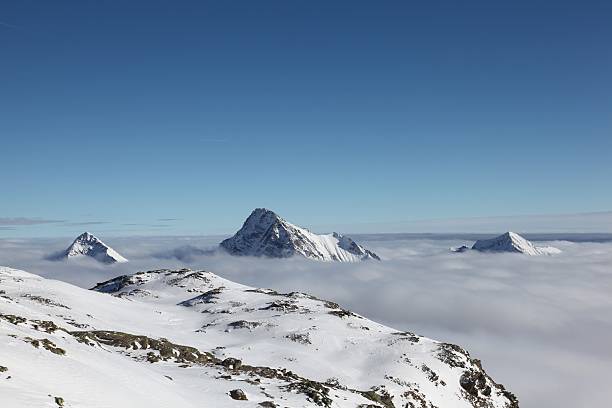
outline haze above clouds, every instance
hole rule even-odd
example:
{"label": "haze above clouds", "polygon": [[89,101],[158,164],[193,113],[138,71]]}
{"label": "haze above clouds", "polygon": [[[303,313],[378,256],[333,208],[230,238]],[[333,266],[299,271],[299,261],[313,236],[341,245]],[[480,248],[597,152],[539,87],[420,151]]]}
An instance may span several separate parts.
{"label": "haze above clouds", "polygon": [[[612,370],[612,352],[609,347],[612,330],[612,243],[555,241],[554,245],[565,251],[560,255],[535,257],[508,254],[448,253],[448,247],[470,242],[459,237],[433,236],[428,238],[397,235],[362,236],[366,245],[384,258],[385,262],[365,262],[356,264],[324,263],[299,259],[278,260],[231,257],[206,251],[220,241],[220,237],[190,237],[120,238],[105,241],[129,259],[130,263],[108,267],[86,258],[69,262],[49,262],[42,259],[48,253],[65,247],[70,243],[58,239],[0,240],[0,264],[21,268],[49,278],[61,279],[85,287],[115,276],[147,269],[188,267],[205,269],[241,283],[287,291],[303,291],[336,301],[365,316],[396,328],[459,344],[479,358],[492,376],[518,395],[522,407],[605,406],[609,401],[609,374]],[[189,262],[166,257],[178,255]]]}
{"label": "haze above clouds", "polygon": [[[339,231],[354,234],[355,232],[368,233],[475,233],[497,234],[503,231],[511,230],[519,232],[554,233],[612,233],[612,211],[560,214],[510,215],[499,216],[396,220],[392,222],[386,222],[381,218],[368,222],[351,222],[335,220],[322,223],[304,217],[304,214],[294,216],[281,211],[279,213],[297,224],[319,232]],[[227,218],[224,225],[211,227],[209,220],[200,217],[176,218],[158,218],[150,217],[144,220],[128,222],[123,218],[119,220],[106,216],[90,217],[66,220],[35,217],[0,217],[0,230],[10,231],[1,235],[8,237],[30,238],[35,237],[68,237],[78,235],[85,228],[95,228],[96,234],[129,237],[137,235],[141,236],[174,235],[231,234],[240,227],[241,220],[249,214],[249,209],[236,211],[234,217]]]}

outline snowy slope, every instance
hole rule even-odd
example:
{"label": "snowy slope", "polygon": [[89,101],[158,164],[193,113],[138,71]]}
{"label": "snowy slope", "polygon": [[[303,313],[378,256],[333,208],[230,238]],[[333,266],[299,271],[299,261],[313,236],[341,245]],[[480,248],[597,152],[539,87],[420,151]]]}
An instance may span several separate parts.
{"label": "snowy slope", "polygon": [[68,248],[56,257],[58,259],[68,259],[73,257],[88,256],[93,258],[101,262],[110,264],[115,263],[123,263],[129,261],[95,236],[87,232],[85,232],[78,236]]}
{"label": "snowy slope", "polygon": [[[438,342],[406,332],[399,332],[343,309],[337,304],[297,292],[284,294],[237,284],[206,271],[160,270],[119,277],[100,284],[90,291],[9,268],[0,269],[0,367],[0,403],[2,407],[143,407],[316,407],[486,407],[490,408],[519,407],[514,396],[484,373],[479,362],[458,346]],[[230,396],[235,389],[241,389],[248,400],[236,401]]]}
{"label": "snowy slope", "polygon": [[241,229],[232,237],[223,241],[220,245],[232,255],[264,256],[278,258],[284,258],[299,255],[309,258],[324,261],[330,261],[353,262],[370,259],[381,260],[377,255],[354,242],[351,238],[335,233],[323,235],[314,234],[306,229],[291,224],[272,211],[263,208],[259,208],[254,210],[244,223]]}
{"label": "snowy slope", "polygon": [[477,250],[483,252],[501,252],[520,253],[530,255],[539,255],[560,253],[561,251],[556,248],[550,247],[538,247],[518,234],[513,232],[507,232],[497,237],[476,241],[472,248],[473,250]]}

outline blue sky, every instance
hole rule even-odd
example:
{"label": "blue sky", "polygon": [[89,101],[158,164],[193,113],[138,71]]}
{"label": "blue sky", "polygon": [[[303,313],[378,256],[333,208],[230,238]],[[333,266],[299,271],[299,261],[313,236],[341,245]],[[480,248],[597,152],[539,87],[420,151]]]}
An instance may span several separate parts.
{"label": "blue sky", "polygon": [[84,229],[112,234],[214,234],[234,231],[253,207],[266,206],[295,222],[325,229],[336,226],[385,225],[412,220],[544,214],[586,213],[612,210],[612,24],[612,6],[603,2],[423,2],[223,1],[211,2],[129,1],[19,1],[0,4],[0,114],[1,170],[0,235],[71,235]]}

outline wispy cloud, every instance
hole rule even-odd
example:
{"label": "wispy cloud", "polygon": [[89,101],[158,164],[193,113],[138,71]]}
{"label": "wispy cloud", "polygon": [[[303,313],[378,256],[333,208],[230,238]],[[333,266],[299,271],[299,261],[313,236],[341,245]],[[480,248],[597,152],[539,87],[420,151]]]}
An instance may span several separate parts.
{"label": "wispy cloud", "polygon": [[182,219],[178,218],[158,218],[157,221],[163,222],[178,221]]}
{"label": "wispy cloud", "polygon": [[47,224],[58,223],[64,223],[66,220],[57,220],[37,218],[21,217],[11,217],[13,218],[0,217],[0,225],[5,226],[10,225],[14,226],[33,225]]}
{"label": "wispy cloud", "polygon": [[18,29],[20,28],[16,26],[2,21],[0,21],[0,26],[12,29]]}
{"label": "wispy cloud", "polygon": [[167,224],[151,223],[125,223],[120,225],[125,226],[131,226],[136,227],[136,226],[140,227],[157,228],[165,228],[170,227],[172,226]]}
{"label": "wispy cloud", "polygon": [[111,222],[107,221],[85,221],[83,222],[69,222],[64,224],[67,226],[83,226],[98,225],[111,224]]}
{"label": "wispy cloud", "polygon": [[203,137],[205,138],[199,138],[198,141],[202,143],[229,143],[230,141],[229,139],[221,138],[209,138]]}

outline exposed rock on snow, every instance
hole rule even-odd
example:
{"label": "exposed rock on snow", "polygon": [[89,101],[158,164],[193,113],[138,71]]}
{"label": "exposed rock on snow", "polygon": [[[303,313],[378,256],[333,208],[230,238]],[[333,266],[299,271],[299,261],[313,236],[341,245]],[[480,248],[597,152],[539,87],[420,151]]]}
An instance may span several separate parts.
{"label": "exposed rock on snow", "polygon": [[[343,309],[335,303],[298,292],[284,293],[240,285],[206,271],[176,270],[155,270],[123,276],[98,284],[91,291],[17,270],[0,267],[0,339],[0,364],[10,370],[0,375],[2,380],[10,373],[10,384],[0,394],[1,406],[49,406],[51,395],[61,395],[66,406],[137,408],[177,407],[190,408],[205,406],[234,407],[243,394],[249,398],[238,403],[242,406],[337,407],[387,407],[518,408],[517,399],[486,374],[480,363],[459,346],[439,342],[407,332],[399,332]],[[45,298],[51,302],[39,302],[35,298]]]}
{"label": "exposed rock on snow", "polygon": [[85,231],[83,234],[79,235],[67,249],[61,253],[53,257],[55,259],[69,259],[74,257],[89,256],[105,264],[122,263],[129,261],[95,236]]}
{"label": "exposed rock on snow", "polygon": [[223,241],[220,245],[232,255],[263,256],[275,258],[285,258],[298,255],[313,259],[324,261],[332,261],[353,262],[370,259],[381,260],[376,254],[364,248],[349,238],[336,233],[321,235],[315,234],[306,229],[299,227],[288,222],[272,211],[263,208],[259,208],[254,210],[244,223],[242,227],[234,236]]}
{"label": "exposed rock on snow", "polygon": [[248,400],[248,399],[245,393],[240,389],[233,389],[235,390],[231,390],[229,394],[234,400]]}
{"label": "exposed rock on snow", "polygon": [[466,246],[467,245],[463,245],[459,247],[454,247],[449,249],[453,252],[455,252],[460,253],[465,252],[470,250],[470,247]]}
{"label": "exposed rock on snow", "polygon": [[476,241],[472,248],[474,250],[485,252],[501,252],[520,253],[530,255],[539,255],[560,253],[561,251],[556,248],[550,247],[538,247],[518,234],[513,232],[507,232],[497,237]]}

